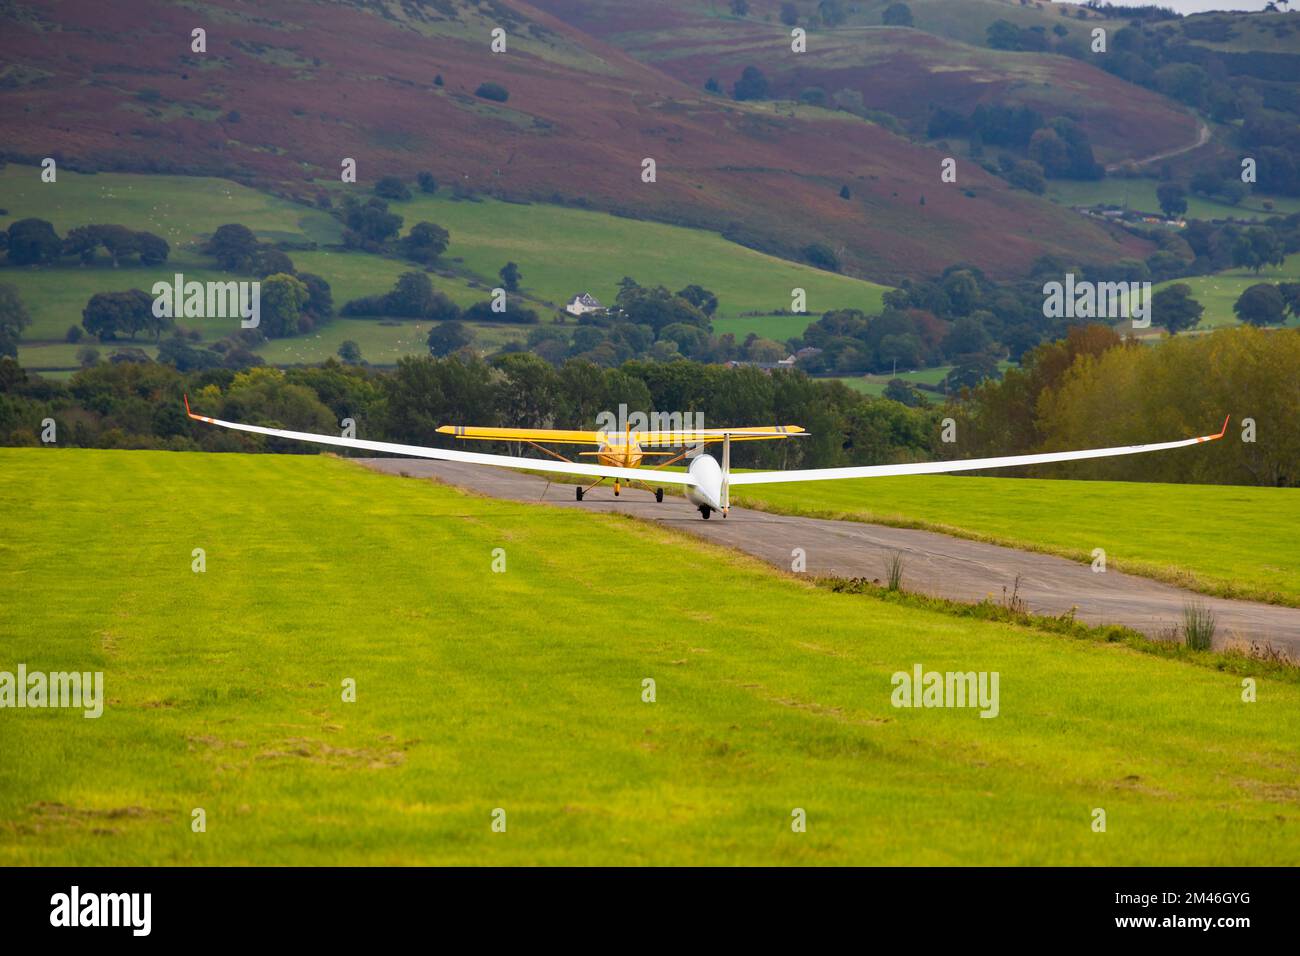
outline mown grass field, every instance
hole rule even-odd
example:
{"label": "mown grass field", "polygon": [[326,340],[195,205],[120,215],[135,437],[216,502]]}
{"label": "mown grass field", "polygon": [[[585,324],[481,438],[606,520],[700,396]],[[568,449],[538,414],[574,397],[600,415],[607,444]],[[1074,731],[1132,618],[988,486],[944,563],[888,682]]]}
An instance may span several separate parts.
{"label": "mown grass field", "polygon": [[[1300,816],[1295,800],[1300,683],[1261,675],[1257,703],[1242,703],[1240,677],[1197,662],[827,591],[732,554],[627,518],[493,501],[323,458],[5,448],[0,468],[0,669],[103,670],[107,705],[98,721],[69,710],[0,710],[0,864],[1293,864],[1300,860]],[[918,663],[930,670],[988,670],[1000,673],[1000,716],[982,720],[973,709],[894,709],[890,675]],[[807,833],[791,832],[793,809],[807,811]],[[206,549],[206,573],[191,572],[193,548]],[[192,809],[206,810],[206,833],[191,832]],[[1092,832],[1093,809],[1106,810],[1107,832]],[[494,809],[506,811],[507,832],[491,832]],[[643,679],[656,680],[656,702],[642,702]],[[490,571],[495,548],[505,549],[506,571]],[[346,678],[356,680],[356,702],[340,699]]]}
{"label": "mown grass field", "polygon": [[1300,525],[1300,490],[1226,486],[950,476],[938,475],[781,485],[743,486],[732,491],[735,503],[791,513],[852,519],[936,530],[1091,562],[1094,548],[1106,550],[1107,568],[1150,576],[1222,596],[1251,598],[1300,607],[1300,549],[1293,530]]}

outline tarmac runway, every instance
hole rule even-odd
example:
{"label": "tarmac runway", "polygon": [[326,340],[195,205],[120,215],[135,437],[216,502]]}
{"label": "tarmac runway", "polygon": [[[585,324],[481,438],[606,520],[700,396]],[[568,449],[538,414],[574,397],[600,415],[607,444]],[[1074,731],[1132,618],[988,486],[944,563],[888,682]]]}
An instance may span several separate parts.
{"label": "tarmac runway", "polygon": [[803,550],[807,574],[887,579],[887,560],[900,552],[904,562],[902,585],[905,590],[971,603],[1013,592],[1019,577],[1018,595],[1032,613],[1056,616],[1076,608],[1076,618],[1091,624],[1121,624],[1152,636],[1167,636],[1182,624],[1184,605],[1198,601],[1212,610],[1217,622],[1215,646],[1256,643],[1284,651],[1293,660],[1300,660],[1300,609],[1210,597],[1145,578],[1113,571],[1094,573],[1089,565],[1057,557],[922,531],[854,522],[778,515],[734,507],[725,520],[719,513],[706,522],[686,500],[669,493],[661,504],[642,489],[625,489],[617,499],[606,484],[576,502],[573,484],[558,484],[535,476],[505,469],[423,459],[357,459],[361,464],[387,473],[434,479],[486,495],[517,501],[624,513],[669,526],[747,553],[790,572],[795,548]]}

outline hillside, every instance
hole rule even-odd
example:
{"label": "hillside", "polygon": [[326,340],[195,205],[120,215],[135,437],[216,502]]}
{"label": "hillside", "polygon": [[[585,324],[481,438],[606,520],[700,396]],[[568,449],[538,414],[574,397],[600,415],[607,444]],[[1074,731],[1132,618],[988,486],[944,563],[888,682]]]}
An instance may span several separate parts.
{"label": "hillside", "polygon": [[[0,604],[3,647],[30,668],[102,670],[107,704],[100,720],[65,711],[8,713],[22,729],[22,760],[0,761],[0,864],[340,865],[682,864],[1285,865],[1297,856],[1295,724],[1300,685],[1259,673],[1257,704],[1241,705],[1240,674],[1107,644],[830,591],[667,531],[617,517],[485,499],[426,482],[382,476],[329,457],[30,449],[0,450]],[[902,709],[891,706],[891,675],[919,664],[930,670],[997,671],[1001,688],[996,720],[968,708]],[[139,489],[183,488],[163,507]],[[1108,811],[1109,834],[1093,833],[1091,807]],[[610,616],[610,608],[642,607],[651,594],[657,612]],[[192,808],[206,810],[206,833],[190,832]],[[806,810],[807,833],[791,832],[792,808]],[[507,833],[491,832],[493,809],[506,811]],[[101,533],[107,512],[130,537]],[[192,549],[205,549],[205,572],[191,572]],[[355,680],[356,702],[341,700],[344,680]],[[492,573],[495,548],[504,548],[505,572]],[[642,700],[645,678],[655,680],[655,702]]]}
{"label": "hillside", "polygon": [[[802,332],[812,314],[835,308],[879,309],[883,286],[770,257],[706,232],[553,205],[460,200],[422,195],[392,207],[406,219],[406,229],[425,218],[443,224],[453,236],[440,272],[430,277],[434,286],[462,307],[484,300],[497,281],[496,272],[507,260],[518,262],[523,274],[522,292],[539,311],[564,302],[576,292],[589,291],[612,303],[619,279],[630,270],[640,282],[680,288],[692,282],[706,282],[718,296],[717,329],[743,338],[754,327],[781,340]],[[64,171],[55,189],[40,183],[34,167],[11,165],[0,171],[0,190],[7,213],[0,216],[0,229],[27,216],[47,218],[61,234],[88,222],[111,222],[165,236],[172,253],[160,277],[179,271],[196,280],[222,279],[212,257],[202,252],[203,241],[221,224],[234,221],[248,225],[262,241],[321,245],[313,250],[292,249],[295,267],[322,276],[331,285],[336,305],[388,290],[413,262],[339,247],[341,225],[325,211],[216,178],[108,173],[85,175]],[[67,327],[78,324],[87,301],[96,292],[151,289],[161,270],[133,262],[113,269],[102,255],[95,265],[83,266],[71,260],[37,269],[16,267],[0,259],[0,282],[15,286],[34,319],[19,345],[20,361],[32,370],[73,369],[80,346],[64,341]],[[354,340],[371,364],[391,365],[402,355],[427,354],[428,322],[335,317],[305,337],[264,342],[256,351],[272,363],[314,362],[333,356],[343,340]],[[481,322],[474,326],[480,346],[524,339],[526,328]],[[778,315],[761,323],[747,313],[788,308],[791,287],[807,290],[809,316]],[[210,342],[229,334],[230,324],[220,319],[186,321]],[[138,343],[152,354],[153,346],[143,339]]]}
{"label": "hillside", "polygon": [[[67,165],[237,177],[270,183],[311,198],[336,181],[342,158],[356,158],[362,183],[428,168],[447,187],[509,197],[577,204],[721,231],[726,237],[796,260],[810,243],[827,243],[850,272],[880,281],[934,273],[957,261],[972,262],[994,275],[1019,275],[1044,252],[1090,261],[1149,255],[1147,244],[1073,215],[969,166],[958,188],[938,182],[940,154],[846,114],[736,102],[711,96],[548,14],[521,2],[397,4],[269,2],[252,9],[229,0],[193,9],[148,0],[113,5],[6,6],[0,53],[9,65],[1,130],[10,158],[63,157]],[[473,95],[483,82],[497,82],[510,92],[504,104]],[[487,35],[494,24],[508,30],[509,52],[491,54]],[[202,20],[208,33],[206,54],[190,53],[189,32]],[[657,182],[644,184],[639,176],[646,156],[657,162]],[[838,198],[843,185],[851,186],[851,200]]]}
{"label": "hillside", "polygon": [[[967,43],[940,34],[952,24],[926,5],[915,5],[918,29],[881,26],[879,11],[868,4],[855,5],[842,26],[813,28],[806,53],[796,56],[773,56],[773,50],[789,43],[789,28],[766,17],[768,8],[753,2],[749,18],[713,16],[714,5],[694,0],[650,0],[632,7],[617,0],[537,0],[540,5],[698,89],[712,76],[728,91],[746,65],[758,65],[770,79],[773,95],[794,101],[808,88],[820,88],[828,97],[845,89],[861,95],[865,107],[890,113],[910,131],[923,135],[931,112],[940,107],[968,114],[978,105],[1028,106],[1048,117],[1069,116],[1088,132],[1102,162],[1136,159],[1197,141],[1197,121],[1175,103],[1085,63],[1062,56],[988,49],[981,25],[976,39],[968,30],[953,31]],[[944,1],[943,7],[963,12],[963,23],[979,24],[1024,8],[974,0]],[[1027,12],[1017,19],[1030,25],[1043,20],[1085,40],[1092,25]]]}

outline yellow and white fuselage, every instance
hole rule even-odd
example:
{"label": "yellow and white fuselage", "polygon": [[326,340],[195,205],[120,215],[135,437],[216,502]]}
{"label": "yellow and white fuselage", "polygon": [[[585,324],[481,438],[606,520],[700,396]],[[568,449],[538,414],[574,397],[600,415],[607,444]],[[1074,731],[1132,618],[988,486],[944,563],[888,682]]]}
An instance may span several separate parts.
{"label": "yellow and white fuselage", "polygon": [[[689,480],[686,495],[705,517],[714,510],[726,514],[729,508],[728,483],[730,444],[735,441],[783,439],[806,435],[801,425],[786,425],[660,430],[592,431],[443,425],[438,432],[462,439],[524,442],[555,458],[568,460],[543,446],[547,444],[596,444],[596,450],[579,452],[579,457],[594,457],[602,468],[637,469],[650,457],[663,459],[642,470],[646,481],[663,474],[662,469],[681,461],[706,445],[719,443],[725,445],[722,465],[708,455],[695,454],[688,467]],[[662,502],[663,489],[650,489],[639,477],[632,480],[654,494]],[[614,492],[617,496],[626,477],[613,477]],[[578,501],[604,478],[585,488],[577,487]]]}

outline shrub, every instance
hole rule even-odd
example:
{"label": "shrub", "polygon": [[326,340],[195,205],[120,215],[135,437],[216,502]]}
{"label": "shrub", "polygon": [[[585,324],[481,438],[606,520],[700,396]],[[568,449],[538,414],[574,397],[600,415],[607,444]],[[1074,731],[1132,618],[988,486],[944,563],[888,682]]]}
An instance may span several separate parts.
{"label": "shrub", "polygon": [[409,200],[412,195],[410,190],[400,178],[391,175],[382,177],[375,185],[373,190],[376,195],[388,200],[403,201]]}
{"label": "shrub", "polygon": [[503,103],[507,101],[509,96],[508,90],[503,86],[494,82],[484,82],[479,85],[475,92],[478,97],[485,99]]}
{"label": "shrub", "polygon": [[803,251],[805,259],[815,267],[829,271],[838,272],[840,268],[840,263],[837,255],[830,247],[823,243],[814,243],[805,247]]}

